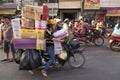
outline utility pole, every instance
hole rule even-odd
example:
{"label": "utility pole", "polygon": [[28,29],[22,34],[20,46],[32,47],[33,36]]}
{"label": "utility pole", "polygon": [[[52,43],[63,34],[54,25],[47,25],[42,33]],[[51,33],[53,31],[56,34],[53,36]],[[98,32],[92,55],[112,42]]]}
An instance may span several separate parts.
{"label": "utility pole", "polygon": [[84,6],[85,0],[82,0],[81,3],[82,7],[81,5],[81,16],[83,16],[84,10]]}

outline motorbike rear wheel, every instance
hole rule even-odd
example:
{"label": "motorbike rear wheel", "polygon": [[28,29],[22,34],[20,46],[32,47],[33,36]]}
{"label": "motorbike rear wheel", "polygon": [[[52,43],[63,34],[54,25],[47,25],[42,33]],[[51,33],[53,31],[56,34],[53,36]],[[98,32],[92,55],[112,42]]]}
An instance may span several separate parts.
{"label": "motorbike rear wheel", "polygon": [[86,60],[84,55],[83,54],[78,52],[79,53],[74,53],[73,56],[70,57],[68,61],[68,63],[71,67],[76,68],[82,67],[84,64]]}
{"label": "motorbike rear wheel", "polygon": [[116,52],[120,51],[120,45],[119,47],[118,42],[112,41],[110,44],[110,48],[112,51],[116,51]]}

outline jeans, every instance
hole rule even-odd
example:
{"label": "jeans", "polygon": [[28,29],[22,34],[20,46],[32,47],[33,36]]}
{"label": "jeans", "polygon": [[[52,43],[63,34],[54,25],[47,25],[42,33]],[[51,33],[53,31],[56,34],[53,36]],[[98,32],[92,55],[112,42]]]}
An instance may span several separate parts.
{"label": "jeans", "polygon": [[47,50],[50,57],[49,61],[48,61],[43,69],[44,70],[46,71],[53,62],[54,62],[55,58],[54,45],[49,45],[51,46],[47,46]]}

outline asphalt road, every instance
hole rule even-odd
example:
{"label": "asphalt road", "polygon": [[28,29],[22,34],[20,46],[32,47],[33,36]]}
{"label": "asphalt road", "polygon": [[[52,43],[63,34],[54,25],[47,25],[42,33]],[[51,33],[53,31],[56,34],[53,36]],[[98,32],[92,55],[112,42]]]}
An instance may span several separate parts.
{"label": "asphalt road", "polygon": [[[113,52],[109,49],[107,47],[107,40],[106,40],[104,45],[101,47],[92,46],[88,46],[86,50],[83,52],[86,58],[86,61],[83,67],[81,68],[75,69],[71,68],[67,63],[65,66],[58,68],[53,68],[49,69],[48,74],[48,78],[43,78],[40,73],[40,69],[34,70],[33,69],[34,74],[29,73],[31,72],[25,71],[19,71],[19,65],[13,62],[3,62],[5,63],[0,62],[0,80],[120,80],[120,52]],[[0,59],[3,59],[3,51],[1,48],[0,53]]]}

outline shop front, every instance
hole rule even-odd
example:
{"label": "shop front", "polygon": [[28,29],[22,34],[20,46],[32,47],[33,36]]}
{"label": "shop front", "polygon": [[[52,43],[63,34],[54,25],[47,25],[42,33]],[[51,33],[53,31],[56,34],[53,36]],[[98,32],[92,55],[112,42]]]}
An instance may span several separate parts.
{"label": "shop front", "polygon": [[113,28],[115,25],[118,19],[120,19],[120,9],[116,9],[114,8],[112,9],[107,9],[106,16],[106,20],[108,24],[107,26],[111,28]]}
{"label": "shop front", "polygon": [[80,13],[81,9],[80,11],[81,7],[81,0],[60,0],[59,3],[59,14],[61,15],[59,15],[62,20],[66,19],[64,18],[69,18],[70,20],[74,20],[79,18],[81,11]]}

